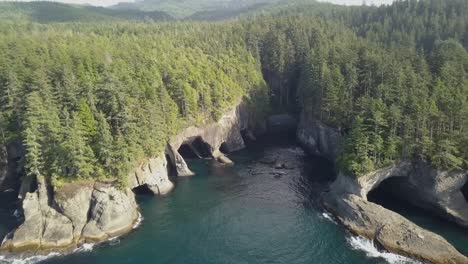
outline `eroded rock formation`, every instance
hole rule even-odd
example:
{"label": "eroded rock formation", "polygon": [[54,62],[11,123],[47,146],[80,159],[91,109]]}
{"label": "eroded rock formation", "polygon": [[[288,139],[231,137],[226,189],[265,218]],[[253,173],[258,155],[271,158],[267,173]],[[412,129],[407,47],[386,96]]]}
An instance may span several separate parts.
{"label": "eroded rock formation", "polygon": [[[222,163],[229,164],[233,162],[220,150],[227,152],[239,150],[245,147],[241,132],[248,129],[249,115],[245,105],[241,103],[222,117],[220,121],[201,128],[189,127],[173,138],[168,143],[166,150],[157,157],[149,158],[128,175],[128,188],[122,189],[111,182],[84,181],[66,184],[54,190],[43,177],[23,177],[19,192],[19,198],[22,202],[24,221],[20,226],[5,237],[0,248],[4,253],[18,255],[44,253],[50,250],[67,250],[86,242],[100,242],[127,232],[131,230],[139,214],[134,194],[131,189],[144,186],[156,195],[165,195],[175,188],[169,177],[170,168],[174,166],[177,176],[184,176],[193,175],[178,150],[183,144],[193,144],[195,139],[207,149],[201,150],[200,146],[190,145],[199,157],[202,152]],[[0,159],[0,184],[7,174],[8,160],[6,148],[1,148]]]}
{"label": "eroded rock formation", "polygon": [[168,162],[164,153],[160,153],[159,157],[150,159],[139,167],[133,172],[128,176],[129,185],[132,189],[144,185],[156,195],[166,195],[174,188],[174,184],[170,181],[169,177]]}
{"label": "eroded rock formation", "polygon": [[299,140],[308,152],[321,155],[334,162],[337,156],[342,140],[341,134],[338,130],[325,125],[309,117],[302,113],[300,120],[297,131],[297,136]]}
{"label": "eroded rock formation", "polygon": [[354,233],[372,239],[384,248],[390,251],[434,263],[452,264],[456,264],[468,263],[468,259],[460,253],[448,242],[440,236],[424,229],[414,224],[410,221],[398,214],[382,207],[354,194],[338,194],[334,193],[325,195],[324,200],[324,205],[337,216],[341,223]]}
{"label": "eroded rock formation", "polygon": [[226,113],[218,122],[210,124],[204,127],[190,127],[185,129],[180,133],[172,138],[169,143],[166,152],[175,166],[178,176],[191,176],[193,174],[180,154],[178,150],[183,144],[187,144],[196,149],[196,147],[192,145],[195,141],[202,141],[206,147],[211,157],[223,163],[231,163],[231,162],[220,149],[223,144],[228,153],[245,148],[245,144],[240,131],[248,130],[249,118],[248,110],[244,104],[241,103]]}
{"label": "eroded rock formation", "polygon": [[[401,162],[399,163],[358,178],[339,173],[337,178],[330,188],[330,192],[323,195],[323,204],[349,229],[355,233],[372,239],[387,250],[435,263],[468,263],[468,259],[457,251],[452,245],[443,238],[414,224],[398,214],[367,200],[368,193],[379,186],[384,181],[391,178],[399,179],[393,183],[399,185],[392,189],[398,197],[405,199],[416,206],[426,209],[466,227],[468,220],[468,205],[461,190],[466,183],[468,178],[467,172],[446,172],[437,170],[424,163]],[[298,128],[297,136],[302,143],[310,152],[322,155],[331,160],[335,160],[342,140],[341,133],[337,130],[326,126],[303,115]]]}
{"label": "eroded rock formation", "polygon": [[120,190],[111,183],[86,182],[67,184],[55,191],[50,188],[43,177],[37,177],[37,190],[25,194],[23,202],[24,222],[4,239],[1,247],[2,251],[9,253],[23,252],[27,254],[33,254],[38,251],[42,252],[53,249],[69,249],[81,243],[100,241],[122,234],[130,230],[138,218],[138,209],[133,194],[130,189]]}

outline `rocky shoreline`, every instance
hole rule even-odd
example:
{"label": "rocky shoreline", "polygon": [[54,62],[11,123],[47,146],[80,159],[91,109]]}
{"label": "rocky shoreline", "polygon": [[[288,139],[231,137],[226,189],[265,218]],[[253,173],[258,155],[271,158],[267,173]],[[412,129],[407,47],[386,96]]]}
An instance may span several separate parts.
{"label": "rocky shoreline", "polygon": [[[174,189],[174,184],[170,179],[170,172],[180,177],[193,175],[178,149],[185,144],[197,152],[207,151],[210,158],[215,159],[222,163],[232,163],[220,149],[226,152],[235,151],[245,147],[241,132],[249,128],[249,115],[245,104],[241,103],[229,111],[216,123],[210,124],[203,128],[189,127],[171,139],[168,143],[166,150],[157,157],[149,158],[135,169],[128,177],[127,188],[121,189],[113,182],[87,181],[65,184],[58,188],[53,188],[44,177],[24,178],[19,189],[19,198],[22,202],[23,223],[4,238],[0,248],[1,254],[7,257],[24,258],[36,255],[45,255],[51,252],[59,252],[64,253],[71,252],[84,243],[99,243],[130,232],[139,218],[139,210],[132,189],[143,187],[155,195],[165,195]],[[2,162],[0,168],[0,186],[11,172],[7,169],[12,165],[8,160],[6,150],[1,148]],[[203,149],[194,145],[195,141],[203,142]],[[176,168],[173,173],[170,168]]]}
{"label": "rocky shoreline", "polygon": [[[172,176],[184,177],[193,175],[179,150],[184,146],[196,156],[212,158],[222,163],[232,163],[225,154],[246,147],[242,134],[253,137],[249,125],[249,116],[247,107],[241,103],[229,111],[216,123],[210,124],[202,128],[190,127],[170,139],[164,152],[157,157],[150,158],[138,166],[128,177],[127,189],[118,188],[113,182],[102,182],[86,181],[67,184],[55,189],[42,177],[35,179],[27,178],[22,182],[19,194],[22,204],[24,219],[23,223],[4,238],[0,248],[1,253],[6,256],[25,257],[52,252],[70,252],[84,243],[98,243],[129,232],[138,220],[139,212],[132,189],[144,188],[156,195],[166,195],[174,189],[174,184],[171,180]],[[468,258],[464,256],[442,237],[418,226],[398,214],[367,200],[368,193],[389,178],[399,179],[393,183],[399,195],[415,205],[435,213],[464,227],[468,227],[468,205],[462,191],[468,179],[468,173],[462,171],[450,173],[436,170],[425,164],[414,164],[407,162],[401,162],[357,179],[340,173],[328,192],[323,194],[323,205],[346,227],[354,233],[368,238],[384,249],[407,256],[434,263],[468,263]],[[297,130],[298,139],[308,151],[334,161],[342,140],[340,131],[329,127],[302,115]],[[0,171],[0,187],[10,173],[8,169],[13,166],[7,162],[16,160],[2,148],[2,161]],[[288,169],[288,164],[277,160],[263,161],[277,169]],[[15,151],[16,157],[21,151]]]}
{"label": "rocky shoreline", "polygon": [[[398,214],[379,205],[366,200],[368,193],[379,186],[382,182],[390,178],[399,178],[393,191],[398,195],[414,205],[429,211],[465,227],[468,219],[468,204],[463,196],[462,189],[468,178],[468,173],[461,171],[451,173],[437,170],[426,164],[418,163],[401,162],[399,163],[358,178],[339,173],[336,179],[330,187],[330,191],[323,194],[322,200],[324,207],[337,217],[340,222],[353,233],[363,236],[372,240],[383,249],[406,256],[433,263],[468,263],[468,258],[456,250],[450,243],[440,236],[420,227]],[[302,115],[297,134],[300,141],[308,151],[321,155],[331,160],[335,160],[341,141],[340,132]]]}

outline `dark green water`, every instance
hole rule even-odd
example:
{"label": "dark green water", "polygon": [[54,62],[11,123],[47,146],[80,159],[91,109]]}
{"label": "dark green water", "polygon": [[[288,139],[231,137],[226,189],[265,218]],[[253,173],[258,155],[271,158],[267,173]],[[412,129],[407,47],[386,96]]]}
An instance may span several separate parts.
{"label": "dark green water", "polygon": [[[55,264],[62,263],[71,264],[94,263],[98,264],[149,263],[187,264],[252,263],[322,263],[339,264],[412,263],[396,255],[377,252],[368,241],[351,237],[341,226],[337,225],[324,214],[319,205],[318,198],[320,193],[327,188],[331,173],[331,167],[323,160],[304,156],[301,150],[295,145],[265,146],[243,151],[230,156],[237,164],[233,167],[222,167],[209,160],[194,160],[188,163],[196,173],[196,177],[178,179],[176,189],[168,196],[161,198],[139,195],[138,199],[144,219],[141,226],[127,236],[96,246],[91,250],[78,252],[68,256],[50,258],[42,263]],[[252,173],[264,154],[289,151],[300,159],[301,169],[276,178],[267,173]],[[4,207],[0,211],[0,237],[16,222],[11,216],[14,207]]]}

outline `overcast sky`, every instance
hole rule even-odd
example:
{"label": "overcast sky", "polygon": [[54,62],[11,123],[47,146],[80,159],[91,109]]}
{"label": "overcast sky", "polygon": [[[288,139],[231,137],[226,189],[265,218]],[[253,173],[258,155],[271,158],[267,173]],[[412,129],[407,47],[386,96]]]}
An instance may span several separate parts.
{"label": "overcast sky", "polygon": [[[99,6],[107,6],[115,4],[119,2],[130,2],[134,0],[50,0],[53,1],[68,3],[89,4]],[[367,5],[374,4],[378,5],[381,4],[387,4],[393,2],[393,0],[319,0],[319,1],[323,1],[330,2],[338,4],[357,5],[360,5],[365,1]],[[15,0],[18,1],[29,1],[27,0]],[[4,0],[0,0],[1,1],[6,1]]]}

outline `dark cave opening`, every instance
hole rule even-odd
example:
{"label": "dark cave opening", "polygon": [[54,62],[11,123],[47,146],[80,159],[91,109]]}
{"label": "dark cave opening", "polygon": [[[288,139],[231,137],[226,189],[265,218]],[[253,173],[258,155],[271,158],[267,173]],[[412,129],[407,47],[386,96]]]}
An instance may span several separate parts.
{"label": "dark cave opening", "polygon": [[171,155],[165,154],[165,156],[167,163],[167,172],[170,180],[173,181],[177,178],[177,171],[174,163],[170,156]]}
{"label": "dark cave opening", "polygon": [[194,159],[199,158],[198,156],[188,144],[182,144],[178,150],[179,154],[185,159]]}
{"label": "dark cave opening", "polygon": [[228,154],[230,152],[228,146],[226,142],[222,143],[219,149],[223,154]]}
{"label": "dark cave opening", "polygon": [[200,137],[196,137],[196,138],[181,145],[179,149],[178,150],[179,154],[185,159],[211,158],[211,149],[210,145],[203,141],[204,140]]}
{"label": "dark cave opening", "polygon": [[387,209],[397,213],[423,228],[440,235],[443,237],[462,253],[468,253],[466,250],[466,245],[468,242],[468,231],[445,219],[440,216],[417,205],[422,203],[422,201],[418,201],[414,193],[414,189],[410,188],[408,183],[406,177],[392,177],[383,181],[379,186],[368,193],[367,197],[369,201],[380,205]]}
{"label": "dark cave opening", "polygon": [[140,195],[154,195],[154,194],[149,188],[147,184],[145,184],[134,188],[133,191],[135,194]]}
{"label": "dark cave opening", "polygon": [[462,188],[461,191],[466,201],[468,202],[468,181],[467,181]]}
{"label": "dark cave opening", "polygon": [[192,145],[198,152],[199,156],[201,156],[201,158],[210,158],[212,153],[210,145],[204,141],[203,140],[201,137],[197,137],[196,139],[192,141]]}

